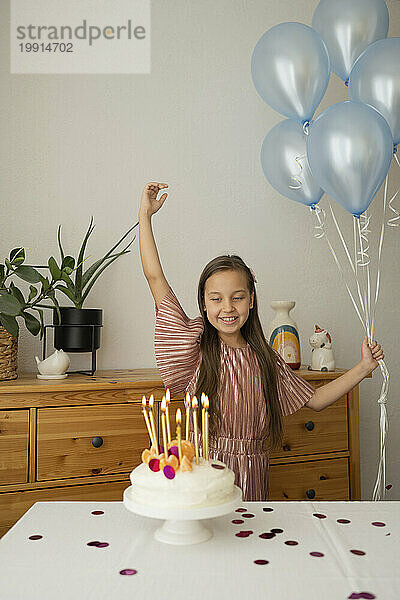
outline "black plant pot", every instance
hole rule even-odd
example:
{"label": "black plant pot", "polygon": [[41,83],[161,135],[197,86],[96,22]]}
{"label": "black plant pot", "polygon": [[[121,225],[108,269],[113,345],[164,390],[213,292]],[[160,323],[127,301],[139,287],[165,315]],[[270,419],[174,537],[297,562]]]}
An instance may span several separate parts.
{"label": "black plant pot", "polygon": [[54,342],[55,349],[62,349],[67,352],[90,352],[96,350],[100,347],[100,336],[102,324],[102,309],[81,309],[73,307],[60,307],[61,319],[61,324],[59,321],[57,311],[53,308]]}

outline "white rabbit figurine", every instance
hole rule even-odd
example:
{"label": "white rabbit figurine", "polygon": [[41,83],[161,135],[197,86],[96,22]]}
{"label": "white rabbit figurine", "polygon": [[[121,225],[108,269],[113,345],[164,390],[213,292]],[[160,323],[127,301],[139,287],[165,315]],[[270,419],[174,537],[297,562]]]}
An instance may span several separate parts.
{"label": "white rabbit figurine", "polygon": [[308,370],[324,371],[335,371],[335,361],[332,348],[331,337],[327,330],[322,329],[317,325],[315,325],[315,333],[309,338],[309,342],[312,348],[312,353],[311,364],[308,368]]}
{"label": "white rabbit figurine", "polygon": [[41,379],[59,379],[67,377],[69,375],[65,372],[69,367],[70,363],[70,359],[67,353],[62,350],[57,350],[51,355],[42,361],[35,355],[35,358],[40,375],[37,373],[37,377]]}

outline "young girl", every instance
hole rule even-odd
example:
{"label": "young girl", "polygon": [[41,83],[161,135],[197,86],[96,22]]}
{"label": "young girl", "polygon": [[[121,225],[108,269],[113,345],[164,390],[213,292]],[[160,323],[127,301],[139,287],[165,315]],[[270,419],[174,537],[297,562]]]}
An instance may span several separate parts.
{"label": "young girl", "polygon": [[[316,390],[307,382],[297,375],[269,345],[264,336],[257,309],[256,281],[252,271],[239,256],[219,256],[206,265],[200,277],[198,288],[198,302],[201,316],[191,320],[187,317],[163,273],[152,231],[151,218],[163,205],[167,197],[167,192],[157,199],[159,191],[167,188],[168,184],[148,183],[143,191],[139,213],[139,227],[140,249],[143,270],[154,298],[156,311],[155,344],[156,360],[164,385],[170,389],[172,397],[187,392],[200,398],[202,391],[209,396],[210,406],[209,457],[223,461],[235,474],[235,483],[242,489],[244,501],[265,501],[268,497],[269,449],[280,446],[282,441],[282,416],[292,414],[304,406],[319,411],[330,405],[349,391],[379,365],[377,361],[385,357],[381,347],[375,340],[369,345],[365,336],[362,345],[362,360],[340,377]],[[190,441],[194,442],[194,434],[191,428]]]}

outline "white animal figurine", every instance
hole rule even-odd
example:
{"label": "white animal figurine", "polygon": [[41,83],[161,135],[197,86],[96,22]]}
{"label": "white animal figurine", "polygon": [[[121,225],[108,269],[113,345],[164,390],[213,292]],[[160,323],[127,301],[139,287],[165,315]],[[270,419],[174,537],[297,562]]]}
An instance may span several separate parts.
{"label": "white animal figurine", "polygon": [[37,377],[43,379],[58,379],[67,377],[66,371],[69,367],[70,363],[70,359],[67,353],[62,350],[57,350],[51,355],[42,361],[35,355],[35,358],[40,375],[38,373]]}
{"label": "white animal figurine", "polygon": [[335,371],[335,361],[332,348],[331,337],[327,330],[322,329],[317,325],[315,325],[315,331],[309,339],[309,342],[312,348],[312,353],[311,364],[308,368],[308,370],[323,371]]}

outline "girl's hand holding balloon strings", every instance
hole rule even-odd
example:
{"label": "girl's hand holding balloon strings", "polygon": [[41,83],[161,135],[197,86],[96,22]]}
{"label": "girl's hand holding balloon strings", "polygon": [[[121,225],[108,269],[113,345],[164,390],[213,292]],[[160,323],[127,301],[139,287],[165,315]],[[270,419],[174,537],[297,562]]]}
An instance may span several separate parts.
{"label": "girl's hand holding balloon strings", "polygon": [[368,345],[368,338],[369,337],[365,336],[362,343],[362,358],[361,363],[367,371],[372,372],[378,365],[378,361],[383,359],[384,355],[383,350],[380,344],[379,345],[375,339]]}

